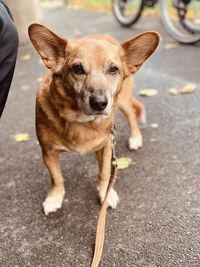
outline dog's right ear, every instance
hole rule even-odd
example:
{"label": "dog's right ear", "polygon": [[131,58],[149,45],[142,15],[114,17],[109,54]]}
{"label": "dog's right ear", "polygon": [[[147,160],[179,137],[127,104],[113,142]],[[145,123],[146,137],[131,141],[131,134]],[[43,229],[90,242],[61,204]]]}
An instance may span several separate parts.
{"label": "dog's right ear", "polygon": [[154,51],[158,45],[159,43],[159,35],[155,32],[146,32],[130,40],[123,43],[122,42],[122,47],[125,53],[125,60],[127,64],[128,70],[130,73],[134,74]]}
{"label": "dog's right ear", "polygon": [[59,66],[62,65],[65,59],[66,53],[65,55],[65,50],[67,43],[67,41],[58,36],[52,32],[44,26],[39,24],[31,24],[28,29],[29,36],[32,43],[35,48],[41,57],[43,61],[47,68],[52,69],[58,69]]}

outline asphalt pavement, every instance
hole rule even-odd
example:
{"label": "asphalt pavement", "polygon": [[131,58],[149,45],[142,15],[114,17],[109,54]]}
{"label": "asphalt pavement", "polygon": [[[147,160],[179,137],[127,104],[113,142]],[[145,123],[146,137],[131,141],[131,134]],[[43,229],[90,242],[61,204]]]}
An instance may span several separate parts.
{"label": "asphalt pavement", "polygon": [[[128,129],[126,119],[119,113],[117,120],[117,142],[116,149],[118,157],[132,157],[132,164],[127,168],[119,172],[115,187],[120,197],[120,204],[116,210],[108,210],[105,245],[100,267],[195,267],[200,266],[200,46],[180,46],[166,50],[166,44],[175,43],[166,33],[157,17],[143,17],[134,27],[127,29],[120,27],[111,15],[98,12],[42,7],[43,23],[59,34],[69,38],[75,38],[94,33],[109,33],[121,41],[128,39],[146,30],[156,30],[161,34],[162,40],[156,52],[145,64],[135,76],[135,95],[145,104],[147,111],[147,124],[142,129],[144,144],[143,148],[135,152],[129,151],[127,145]],[[45,70],[32,46],[28,44],[20,47],[15,74],[6,108],[0,123],[0,267],[71,267],[90,266],[94,246],[97,218],[100,207],[96,190],[97,166],[94,155],[63,154],[62,167],[65,180],[66,194],[62,209],[45,218],[41,206],[48,189],[50,180],[41,158],[41,152],[35,135],[34,116],[36,89]],[[191,94],[171,96],[167,89],[174,87],[180,88],[189,83],[197,83],[197,90]],[[152,87],[158,91],[157,95],[147,98],[138,96],[139,90]],[[29,141],[19,143],[15,141],[14,135],[20,133],[29,133]]]}

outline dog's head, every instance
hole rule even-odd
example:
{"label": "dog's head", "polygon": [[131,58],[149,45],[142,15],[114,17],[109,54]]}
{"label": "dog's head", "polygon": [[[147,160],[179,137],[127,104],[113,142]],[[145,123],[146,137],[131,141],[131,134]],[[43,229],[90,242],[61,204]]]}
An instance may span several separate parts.
{"label": "dog's head", "polygon": [[47,68],[51,70],[53,74],[57,74],[61,77],[64,90],[68,97],[73,97],[79,109],[87,115],[97,115],[95,114],[108,115],[111,113],[113,104],[116,96],[120,90],[123,79],[128,76],[136,72],[148,57],[153,53],[159,42],[159,37],[157,33],[151,32],[144,33],[133,39],[120,44],[111,37],[103,35],[87,37],[79,40],[73,41],[66,40],[58,36],[42,25],[36,24],[29,25],[29,35],[34,47],[40,55]]}

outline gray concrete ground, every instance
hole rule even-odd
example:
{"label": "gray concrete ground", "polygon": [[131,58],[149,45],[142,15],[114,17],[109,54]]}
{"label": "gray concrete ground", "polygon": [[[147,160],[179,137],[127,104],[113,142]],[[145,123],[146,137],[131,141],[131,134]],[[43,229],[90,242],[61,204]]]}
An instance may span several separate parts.
{"label": "gray concrete ground", "polygon": [[[141,19],[134,28],[126,29],[121,28],[110,15],[76,10],[52,9],[44,8],[43,22],[59,34],[74,38],[78,31],[82,35],[100,32],[109,33],[121,40],[127,39],[143,31],[155,30],[162,34],[162,41],[156,53],[142,68],[136,76],[136,96],[142,88],[155,88],[160,91],[156,96],[141,99],[146,106],[148,114],[148,121],[146,127],[142,129],[144,140],[144,147],[136,152],[129,151],[127,145],[128,127],[123,117],[120,113],[117,122],[118,135],[117,140],[117,156],[130,156],[134,163],[130,167],[119,172],[119,178],[115,186],[121,198],[120,206],[115,210],[108,210],[105,246],[101,266],[108,267],[128,266],[135,267],[167,267],[182,266],[189,267],[200,266],[200,144],[199,140],[200,130],[200,91],[187,95],[170,96],[166,90],[171,87],[180,87],[190,82],[200,84],[200,51],[198,46],[183,46],[173,49],[165,49],[165,44],[173,41],[166,33],[157,18],[149,17]],[[42,213],[41,206],[49,185],[49,177],[41,159],[40,149],[37,143],[34,126],[34,110],[37,79],[43,75],[45,69],[39,62],[39,58],[29,43],[19,48],[19,57],[11,91],[4,115],[0,123],[0,262],[0,267],[40,267],[69,267],[90,266],[95,236],[97,217],[100,207],[98,201],[95,184],[97,173],[97,168],[94,155],[86,155],[64,154],[62,160],[63,173],[65,177],[66,195],[63,208],[56,213],[46,217]],[[11,136],[20,132],[30,133],[30,140],[23,143],[16,143]],[[20,60],[21,55],[30,54],[32,59],[25,61]],[[157,123],[159,128],[152,128],[151,123]]]}

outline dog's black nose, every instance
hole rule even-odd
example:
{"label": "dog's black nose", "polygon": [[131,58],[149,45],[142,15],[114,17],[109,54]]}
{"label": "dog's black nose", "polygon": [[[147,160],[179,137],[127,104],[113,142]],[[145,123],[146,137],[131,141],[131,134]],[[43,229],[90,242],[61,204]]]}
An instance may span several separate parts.
{"label": "dog's black nose", "polygon": [[96,111],[103,111],[106,107],[108,103],[108,101],[107,97],[103,94],[97,94],[99,95],[94,95],[90,96],[89,102],[92,109]]}

